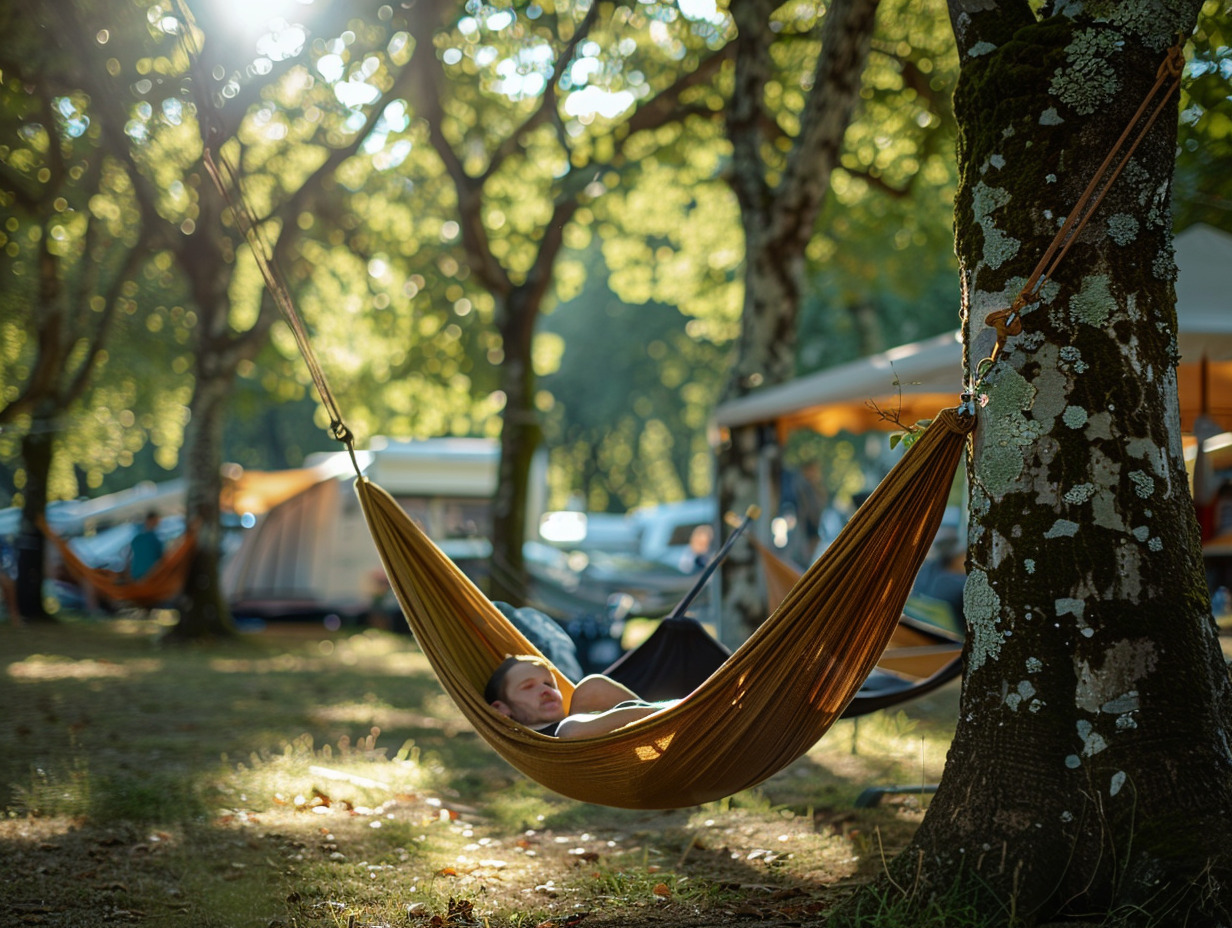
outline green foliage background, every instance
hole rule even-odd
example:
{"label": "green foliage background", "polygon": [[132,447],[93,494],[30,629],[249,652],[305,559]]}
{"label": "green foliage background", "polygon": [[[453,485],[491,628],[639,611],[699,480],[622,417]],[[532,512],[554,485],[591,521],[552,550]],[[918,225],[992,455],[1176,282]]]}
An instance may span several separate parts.
{"label": "green foliage background", "polygon": [[[707,425],[738,329],[743,251],[720,118],[731,71],[722,67],[681,95],[681,120],[631,138],[615,159],[620,117],[575,116],[526,128],[519,151],[483,182],[482,218],[493,251],[514,279],[527,272],[555,196],[583,198],[567,228],[533,353],[540,384],[535,399],[552,459],[553,503],[578,495],[593,509],[614,510],[711,492],[713,476]],[[17,5],[0,14],[0,275],[0,409],[15,402],[29,377],[41,318],[36,261],[45,239],[87,322],[111,299],[96,279],[138,248],[136,269],[116,295],[116,320],[88,387],[56,419],[58,454],[52,496],[94,495],[178,473],[190,392],[193,334],[201,322],[180,268],[153,238],[133,199],[133,171],[139,168],[159,185],[161,218],[191,225],[202,175],[184,170],[198,155],[197,126],[179,88],[184,64],[157,25],[174,11],[168,3],[131,1],[109,7],[108,53],[148,78],[124,104],[135,162],[117,160],[102,133],[118,131],[87,91],[70,48],[24,21]],[[328,374],[362,443],[371,436],[496,435],[502,412],[495,371],[504,351],[493,324],[496,305],[462,252],[455,192],[415,110],[404,104],[385,108],[358,155],[341,164],[325,195],[303,205],[289,230],[298,242],[286,270]],[[949,104],[957,62],[941,4],[885,3],[861,99],[810,253],[810,293],[800,319],[798,369],[805,373],[956,326],[958,295],[952,252],[953,120]],[[386,88],[414,45],[379,5],[351,10],[294,51],[237,73],[225,113],[244,107],[234,150],[256,208],[272,205],[315,167],[329,133],[353,131],[364,110],[340,86],[365,99]],[[474,172],[533,113],[547,86],[536,49],[581,11],[565,3],[489,8],[466,2],[446,11],[434,43],[450,78],[441,128]],[[685,16],[673,3],[612,4],[554,88],[563,100],[587,88],[640,100],[696,68],[731,38],[724,14]],[[296,467],[311,452],[335,449],[287,330],[277,325],[266,348],[238,368],[224,455],[248,468]],[[1193,42],[1182,106],[1176,197],[1178,227],[1202,220],[1228,229],[1231,58],[1226,18],[1211,0]],[[766,100],[785,141],[794,131],[818,45],[816,5],[789,2],[775,14],[780,39],[772,50],[779,76]],[[0,506],[20,501],[23,478],[18,442],[33,420],[17,413],[0,430]],[[241,249],[233,257],[230,324],[241,328],[255,319],[263,292],[256,268]],[[561,131],[596,167],[585,190],[561,192]],[[43,93],[26,78],[36,71],[60,75]],[[45,176],[60,161],[67,181],[56,189]]]}

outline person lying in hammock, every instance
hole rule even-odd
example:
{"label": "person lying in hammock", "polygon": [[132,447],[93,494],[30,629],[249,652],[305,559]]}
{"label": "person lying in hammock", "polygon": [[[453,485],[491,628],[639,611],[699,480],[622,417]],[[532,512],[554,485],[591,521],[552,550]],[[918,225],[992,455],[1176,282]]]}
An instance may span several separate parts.
{"label": "person lying in hammock", "polygon": [[588,675],[576,685],[567,712],[551,668],[539,658],[529,654],[507,657],[490,677],[484,693],[485,700],[500,713],[543,734],[564,739],[580,738],[604,734],[662,710],[676,702],[652,703],[641,700],[630,690],[614,680],[600,674]]}

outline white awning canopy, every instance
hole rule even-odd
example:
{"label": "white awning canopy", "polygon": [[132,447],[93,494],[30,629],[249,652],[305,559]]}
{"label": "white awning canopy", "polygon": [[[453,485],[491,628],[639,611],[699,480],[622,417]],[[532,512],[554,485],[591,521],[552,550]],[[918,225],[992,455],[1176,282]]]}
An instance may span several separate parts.
{"label": "white awning canopy", "polygon": [[[939,409],[957,404],[963,381],[961,333],[955,332],[906,345],[762,390],[717,407],[714,418],[721,428],[755,424],[774,424],[782,435],[802,427],[824,434],[892,429],[934,416]],[[1178,235],[1175,242],[1180,275],[1177,285],[1178,339],[1182,362],[1178,371],[1183,426],[1188,432],[1196,415],[1204,410],[1226,429],[1232,429],[1232,291],[1227,272],[1232,265],[1232,235],[1201,224]]]}

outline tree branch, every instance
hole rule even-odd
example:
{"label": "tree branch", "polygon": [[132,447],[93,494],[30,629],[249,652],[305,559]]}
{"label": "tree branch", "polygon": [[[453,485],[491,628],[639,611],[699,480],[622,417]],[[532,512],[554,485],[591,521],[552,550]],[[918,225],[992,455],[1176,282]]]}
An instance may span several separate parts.
{"label": "tree branch", "polygon": [[554,206],[552,215],[540,240],[534,261],[528,272],[525,285],[531,294],[531,305],[538,306],[552,281],[552,268],[563,244],[564,230],[580,206],[577,196],[567,196],[558,199]]}
{"label": "tree branch", "polygon": [[533,129],[547,122],[558,120],[557,103],[557,86],[567,66],[573,57],[577,47],[589,33],[597,19],[600,3],[593,2],[582,21],[575,30],[554,62],[552,74],[534,112],[503,141],[490,156],[487,168],[483,171],[478,180],[481,185],[498,170],[507,158],[520,149],[526,135]]}
{"label": "tree branch", "polygon": [[105,295],[105,305],[99,320],[92,333],[86,355],[64,391],[59,395],[60,405],[66,407],[83,394],[91,379],[109,335],[109,331],[117,314],[120,295],[124,286],[148,254],[143,238],[136,245],[129,249],[124,261],[111,282]]}
{"label": "tree branch", "polygon": [[445,116],[440,97],[444,82],[448,80],[436,54],[432,39],[434,33],[428,16],[422,16],[415,32],[416,44],[407,70],[417,78],[418,92],[416,99],[419,115],[427,122],[430,142],[442,161],[455,189],[461,228],[462,242],[472,269],[484,286],[496,295],[507,295],[514,286],[506,270],[492,253],[488,233],[482,222],[482,181],[470,176],[444,133],[443,124]]}
{"label": "tree branch", "polygon": [[680,100],[685,91],[704,84],[714,76],[724,63],[734,58],[735,53],[730,43],[701,61],[696,68],[683,75],[670,85],[639,106],[622,127],[624,131],[617,141],[617,147],[622,149],[625,142],[636,133],[670,124],[682,112]]}
{"label": "tree branch", "polygon": [[0,161],[0,180],[23,208],[33,210],[37,208],[39,201],[37,195],[26,189],[25,184],[30,180],[26,176],[12,169],[6,161]]}
{"label": "tree branch", "polygon": [[822,28],[822,45],[815,68],[813,87],[801,116],[801,130],[789,155],[781,184],[776,211],[777,236],[810,237],[816,216],[829,185],[829,175],[838,160],[843,140],[859,97],[862,76],[868,53],[879,0],[834,0],[827,10]]}
{"label": "tree branch", "polygon": [[867,170],[861,170],[849,168],[844,165],[839,165],[848,175],[862,179],[871,186],[894,199],[905,199],[911,195],[918,172],[913,174],[905,187],[900,188],[892,185],[885,181],[883,177],[873,174]]}

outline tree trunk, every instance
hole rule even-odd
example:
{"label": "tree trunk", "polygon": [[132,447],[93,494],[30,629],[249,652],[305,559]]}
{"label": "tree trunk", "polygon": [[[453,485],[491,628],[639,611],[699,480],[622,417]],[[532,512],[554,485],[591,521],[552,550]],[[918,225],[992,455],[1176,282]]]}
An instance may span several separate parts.
{"label": "tree trunk", "polygon": [[54,413],[47,401],[40,403],[28,430],[21,440],[21,455],[26,474],[19,533],[17,540],[18,577],[16,582],[18,609],[23,619],[30,621],[54,621],[43,606],[43,588],[45,577],[46,539],[38,527],[38,519],[44,515],[47,501],[49,477],[52,462],[54,433],[53,429]]}
{"label": "tree trunk", "polygon": [[234,365],[221,363],[222,351],[203,351],[199,357],[184,456],[187,489],[186,518],[198,524],[197,546],[183,596],[180,621],[167,635],[171,640],[200,640],[230,636],[235,630],[220,580],[221,539],[220,504],[222,484],[222,437],[227,405],[235,372]]}
{"label": "tree trunk", "polygon": [[[1230,694],[1229,676],[1211,617],[1181,446],[1175,370],[1176,321],[1169,199],[1176,138],[1175,96],[1058,269],[979,391],[985,401],[969,458],[972,525],[964,607],[969,630],[960,718],[942,782],[911,848],[890,868],[899,886],[970,887],[1029,923],[1109,913],[1115,924],[1226,924],[1232,912],[1232,765],[1223,712]],[[1138,17],[1134,3],[1104,4],[1099,23],[1072,4],[1063,14],[1035,23],[1025,3],[954,15],[963,67],[957,97],[961,182],[955,210],[970,363],[988,352],[987,312],[1008,307],[1151,85],[1172,35],[1189,32],[1199,4],[1189,2],[1182,18]]]}
{"label": "tree trunk", "polygon": [[527,529],[527,508],[532,462],[540,440],[540,427],[534,403],[535,379],[532,356],[533,335],[541,300],[523,286],[514,289],[507,300],[501,330],[504,355],[500,370],[500,383],[506,399],[502,420],[499,478],[493,501],[493,547],[490,596],[494,599],[514,603],[525,603],[527,591],[523,552]]}
{"label": "tree trunk", "polygon": [[[799,132],[778,185],[769,184],[762,149],[773,143],[765,137],[765,125],[774,121],[765,113],[764,94],[772,75],[770,48],[776,37],[769,18],[778,5],[774,0],[747,0],[731,7],[738,29],[734,87],[727,114],[727,133],[733,144],[732,185],[740,205],[746,252],[745,293],[738,353],[725,399],[737,398],[760,387],[786,382],[796,373],[796,324],[800,306],[805,254],[855,107],[873,30],[878,0],[834,0],[826,10],[821,48]],[[776,434],[758,427],[733,429],[728,441],[717,450],[719,511],[745,512],[752,505],[778,506],[780,460]],[[761,587],[760,566],[751,545],[742,539],[728,556],[721,575],[725,641],[733,645],[765,619],[767,602]],[[764,511],[761,518],[766,521],[776,513]],[[759,486],[770,499],[759,499]]]}

